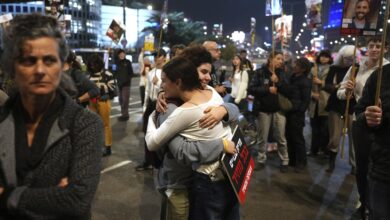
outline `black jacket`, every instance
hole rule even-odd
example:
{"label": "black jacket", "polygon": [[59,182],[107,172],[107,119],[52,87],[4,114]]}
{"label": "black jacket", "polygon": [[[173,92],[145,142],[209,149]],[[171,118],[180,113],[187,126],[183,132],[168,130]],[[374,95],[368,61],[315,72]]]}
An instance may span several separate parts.
{"label": "black jacket", "polygon": [[[325,110],[329,112],[330,111],[336,112],[342,115],[346,114],[345,113],[346,106],[346,102],[347,101],[338,99],[337,95],[337,91],[338,87],[335,86],[340,85],[341,81],[342,82],[344,77],[348,71],[350,67],[342,67],[333,65],[329,68],[329,72],[325,80],[325,85],[324,90],[331,94],[330,95]],[[355,99],[351,98],[349,112],[351,115],[353,112],[353,107],[355,103]],[[337,83],[334,83],[334,79],[335,81]]]}
{"label": "black jacket", "polygon": [[373,73],[368,79],[365,85],[362,96],[355,108],[355,112],[357,117],[357,123],[361,123],[362,127],[367,129],[367,131],[372,132],[374,139],[370,154],[371,164],[369,172],[371,178],[390,184],[390,113],[390,64],[383,66],[383,73],[382,77],[380,98],[382,105],[382,122],[377,128],[369,128],[366,123],[364,112],[367,106],[371,106],[375,104],[376,85],[378,76],[378,70]]}
{"label": "black jacket", "polygon": [[130,61],[126,59],[122,59],[124,60],[119,60],[116,64],[115,79],[116,77],[118,87],[123,87],[130,86],[131,82],[131,78],[133,75],[133,70],[131,61]]}
{"label": "black jacket", "polygon": [[302,113],[304,114],[308,108],[311,98],[311,89],[312,83],[310,79],[305,75],[302,75],[298,76],[292,75],[290,79],[290,83],[288,86],[288,90],[290,95],[290,99],[293,105],[293,110],[290,112],[297,112]]}
{"label": "black jacket", "polygon": [[[272,75],[267,66],[265,65],[255,71],[253,77],[250,82],[248,89],[248,93],[255,97],[253,107],[253,113],[263,112],[272,113],[280,111],[280,107],[278,101],[278,95],[269,93],[269,88],[272,83],[270,79]],[[284,74],[281,69],[276,70],[276,74],[279,78],[279,82],[274,85],[278,88],[278,92],[288,97],[290,96],[286,91],[287,81]]]}

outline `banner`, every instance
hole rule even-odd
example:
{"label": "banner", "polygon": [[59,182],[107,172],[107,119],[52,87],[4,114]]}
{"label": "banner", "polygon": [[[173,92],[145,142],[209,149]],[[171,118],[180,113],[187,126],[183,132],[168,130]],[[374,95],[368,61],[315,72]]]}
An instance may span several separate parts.
{"label": "banner", "polygon": [[149,51],[151,52],[155,50],[154,47],[154,43],[155,39],[153,35],[148,35],[150,36],[145,36],[144,45],[144,49],[145,51]]}
{"label": "banner", "polygon": [[245,202],[246,195],[249,184],[254,171],[254,162],[251,156],[248,148],[245,142],[244,137],[239,127],[237,126],[233,135],[232,141],[234,142],[236,147],[237,153],[233,155],[229,154],[224,154],[221,160],[224,169],[235,192],[239,202],[242,204]]}
{"label": "banner", "polygon": [[107,36],[110,37],[115,44],[118,44],[120,39],[122,36],[124,32],[124,28],[122,26],[121,28],[120,22],[119,22],[114,19],[113,19],[106,33]]}
{"label": "banner", "polygon": [[380,24],[382,24],[384,16],[380,16],[381,0],[345,0],[344,5],[342,23],[342,27],[340,33],[342,35],[365,36],[370,35],[374,35],[378,34],[380,28]]}
{"label": "banner", "polygon": [[266,0],[266,10],[265,15],[268,16],[277,15],[281,15],[282,13],[282,0]]}
{"label": "banner", "polygon": [[167,20],[168,14],[167,16],[168,10],[168,0],[165,0],[164,3],[163,8],[161,14],[160,20],[160,24],[163,25],[165,21],[166,18]]}
{"label": "banner", "polygon": [[307,23],[308,28],[313,29],[317,28],[322,26],[322,0],[307,0],[305,1],[306,5],[307,13],[306,12],[307,18]]}
{"label": "banner", "polygon": [[250,32],[251,38],[251,45],[253,48],[255,40],[255,35],[256,19],[253,17],[251,17],[251,28]]}
{"label": "banner", "polygon": [[292,35],[292,24],[293,16],[291,15],[283,15],[283,16],[276,19],[275,22],[275,29],[276,33],[275,38],[275,42],[280,42],[282,45],[284,47],[289,45]]}
{"label": "banner", "polygon": [[45,0],[45,13],[54,17],[59,18],[64,11],[64,6],[67,6],[68,4],[68,0]]}
{"label": "banner", "polygon": [[71,35],[71,20],[72,16],[67,14],[62,14],[64,15],[61,15],[58,19],[59,22],[61,27],[62,33],[63,33],[65,37],[70,37]]}

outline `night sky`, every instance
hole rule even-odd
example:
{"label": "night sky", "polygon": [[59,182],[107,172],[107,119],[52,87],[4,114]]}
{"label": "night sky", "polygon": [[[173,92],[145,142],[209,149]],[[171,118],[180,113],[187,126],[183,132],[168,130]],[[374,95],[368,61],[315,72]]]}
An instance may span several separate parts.
{"label": "night sky", "polygon": [[[223,23],[224,34],[231,34],[234,30],[249,32],[250,30],[250,18],[255,17],[257,21],[256,30],[257,34],[262,34],[265,26],[271,26],[271,21],[270,17],[265,17],[265,0],[169,0],[168,10],[169,12],[176,11],[182,11],[189,19],[207,22],[209,30],[214,23]],[[295,3],[294,8],[294,14],[298,15],[302,18],[305,13],[305,9],[304,0],[283,0],[283,7],[286,12],[289,13],[292,7],[291,3]],[[164,0],[154,0],[152,4],[162,8],[161,3]],[[159,4],[154,3],[159,1]]]}

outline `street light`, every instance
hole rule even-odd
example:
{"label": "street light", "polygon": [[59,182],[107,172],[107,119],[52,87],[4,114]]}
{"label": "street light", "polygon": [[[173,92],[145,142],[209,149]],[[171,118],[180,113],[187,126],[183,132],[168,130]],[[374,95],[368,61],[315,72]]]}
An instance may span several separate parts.
{"label": "street light", "polygon": [[153,6],[152,5],[148,5],[147,8],[149,11],[153,10]]}

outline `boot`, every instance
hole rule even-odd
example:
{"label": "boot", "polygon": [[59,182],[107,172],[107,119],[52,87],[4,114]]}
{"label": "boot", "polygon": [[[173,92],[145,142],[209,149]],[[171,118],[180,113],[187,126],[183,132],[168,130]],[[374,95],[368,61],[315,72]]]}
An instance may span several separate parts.
{"label": "boot", "polygon": [[331,173],[335,168],[335,164],[337,153],[330,151],[329,154],[329,166],[327,170],[325,171]]}
{"label": "boot", "polygon": [[110,156],[112,152],[111,151],[111,146],[106,146],[104,152],[103,153],[103,157]]}

